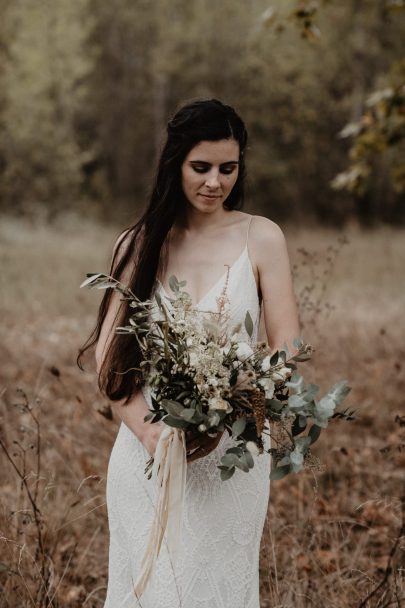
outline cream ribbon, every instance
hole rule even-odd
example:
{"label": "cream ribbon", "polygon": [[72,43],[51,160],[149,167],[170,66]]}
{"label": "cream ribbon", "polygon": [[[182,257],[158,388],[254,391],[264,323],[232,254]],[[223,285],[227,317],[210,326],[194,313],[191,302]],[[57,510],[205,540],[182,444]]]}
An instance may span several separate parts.
{"label": "cream ribbon", "polygon": [[186,449],[185,434],[183,430],[166,426],[160,436],[155,453],[151,479],[156,479],[156,494],[157,498],[154,517],[146,550],[141,563],[141,569],[133,589],[138,600],[143,593],[151,576],[167,528],[166,539],[169,558],[173,564],[177,556],[180,542],[183,503],[185,492],[187,466],[186,461]]}

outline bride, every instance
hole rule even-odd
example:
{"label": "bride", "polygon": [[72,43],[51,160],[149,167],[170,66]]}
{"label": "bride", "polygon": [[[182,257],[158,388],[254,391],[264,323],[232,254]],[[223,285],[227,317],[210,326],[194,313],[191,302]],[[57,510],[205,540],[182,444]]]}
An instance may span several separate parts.
{"label": "bride", "polygon": [[[269,500],[270,456],[266,453],[255,457],[255,465],[248,475],[238,469],[230,480],[222,482],[217,467],[223,454],[234,442],[226,433],[216,438],[187,436],[187,477],[180,551],[174,563],[164,542],[147,588],[140,598],[135,597],[134,589],[152,522],[156,497],[154,485],[144,474],[145,463],[154,453],[164,425],[144,422],[151,400],[150,390],[144,386],[138,369],[141,356],[134,339],[114,333],[114,327],[124,324],[130,311],[114,290],[106,290],[100,306],[96,328],[80,353],[95,344],[100,387],[122,422],[109,461],[107,480],[107,500],[110,537],[108,587],[104,608],[259,608],[259,547]],[[186,288],[198,310],[215,311],[220,306],[226,306],[230,327],[241,325],[239,336],[243,341],[256,340],[262,310],[269,347],[274,350],[286,344],[291,353],[295,350],[291,342],[299,333],[298,317],[285,238],[280,228],[272,220],[240,211],[244,196],[246,130],[243,122],[233,108],[215,99],[194,101],[182,107],[167,124],[167,140],[162,151],[149,203],[140,220],[118,237],[113,256],[111,274],[130,287],[139,298],[148,299],[158,290],[163,298],[171,297],[167,279],[172,275],[187,282]],[[253,336],[248,338],[243,322],[248,309],[254,322]]]}

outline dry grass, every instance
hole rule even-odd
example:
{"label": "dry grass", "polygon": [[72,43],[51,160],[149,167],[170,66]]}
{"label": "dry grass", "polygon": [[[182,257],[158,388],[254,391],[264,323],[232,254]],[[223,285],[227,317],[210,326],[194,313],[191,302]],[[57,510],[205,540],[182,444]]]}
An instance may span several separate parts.
{"label": "dry grass", "polygon": [[[404,434],[400,419],[405,385],[402,373],[405,350],[403,315],[405,301],[404,234],[391,229],[347,234],[349,242],[340,246],[338,232],[317,230],[286,230],[304,325],[303,336],[317,348],[312,364],[304,364],[307,379],[313,375],[323,388],[344,377],[354,387],[347,404],[357,408],[358,421],[334,425],[317,445],[317,454],[326,466],[326,472],[309,473],[273,483],[271,501],[263,540],[261,566],[262,608],[347,607],[400,606],[404,593],[400,567],[401,546],[394,547],[401,525],[401,498],[404,494],[403,461]],[[38,531],[29,511],[25,486],[2,453],[0,521],[1,547],[0,570],[0,606],[102,607],[107,575],[108,535],[104,495],[107,463],[118,425],[99,413],[106,404],[97,392],[94,370],[83,374],[74,366],[77,348],[92,327],[100,293],[77,290],[86,271],[105,270],[116,230],[99,227],[86,221],[68,218],[51,228],[3,218],[0,227],[2,318],[0,350],[2,399],[0,405],[1,439],[22,466],[22,449],[26,449],[24,475],[28,488],[35,489],[38,462],[35,457],[36,425],[17,387],[23,388],[40,421],[41,455],[38,497],[42,521],[41,531],[47,554],[48,601],[31,595],[41,577],[41,554],[35,555]],[[386,583],[364,603],[364,599],[386,577]]]}

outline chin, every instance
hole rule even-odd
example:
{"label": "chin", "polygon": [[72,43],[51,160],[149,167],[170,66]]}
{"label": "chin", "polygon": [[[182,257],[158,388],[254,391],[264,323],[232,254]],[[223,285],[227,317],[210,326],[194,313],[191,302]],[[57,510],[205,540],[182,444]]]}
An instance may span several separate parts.
{"label": "chin", "polygon": [[218,210],[222,208],[222,203],[218,204],[212,205],[203,205],[198,206],[198,209],[200,212],[208,214],[217,212]]}
{"label": "chin", "polygon": [[189,202],[190,206],[195,210],[199,212],[208,214],[215,212],[222,207],[222,199],[219,201],[211,202],[207,201],[203,201],[200,199],[195,201]]}

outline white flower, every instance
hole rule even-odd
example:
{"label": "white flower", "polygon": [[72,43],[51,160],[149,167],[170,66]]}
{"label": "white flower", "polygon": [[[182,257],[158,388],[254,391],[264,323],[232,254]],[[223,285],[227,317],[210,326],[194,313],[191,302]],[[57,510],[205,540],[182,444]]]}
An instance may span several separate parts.
{"label": "white flower", "polygon": [[246,447],[249,452],[254,456],[257,456],[259,453],[259,449],[256,443],[252,441],[248,441],[246,444]]}
{"label": "white flower", "polygon": [[207,430],[207,426],[205,424],[201,424],[198,426],[198,430],[203,433],[204,432]]}
{"label": "white flower", "polygon": [[275,386],[273,380],[270,378],[262,378],[258,380],[258,382],[265,392],[265,395],[266,399],[270,399],[273,397],[274,391]]}
{"label": "white flower", "polygon": [[226,344],[226,345],[220,348],[222,355],[227,356],[229,353],[232,347],[230,344]]}
{"label": "white flower", "polygon": [[263,360],[261,365],[261,369],[264,373],[265,372],[269,371],[270,367],[270,357],[268,354]]}
{"label": "white flower", "polygon": [[245,342],[240,342],[237,347],[236,351],[236,355],[239,360],[239,361],[243,362],[253,354],[253,351],[251,347]]}
{"label": "white flower", "polygon": [[278,369],[271,372],[271,377],[274,382],[284,381],[291,376],[292,372],[291,368],[290,368],[283,366]]}
{"label": "white flower", "polygon": [[186,344],[189,348],[190,347],[193,345],[193,339],[189,337],[189,338],[186,339]]}
{"label": "white flower", "polygon": [[213,397],[208,400],[209,409],[212,410],[224,410],[228,413],[233,410],[232,409],[229,403],[229,402],[219,397]]}
{"label": "white flower", "polygon": [[199,359],[197,353],[193,351],[189,353],[190,366],[195,367],[197,367]]}

